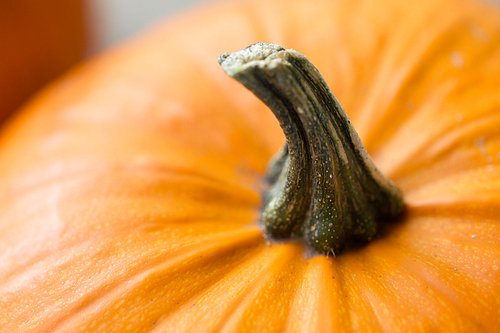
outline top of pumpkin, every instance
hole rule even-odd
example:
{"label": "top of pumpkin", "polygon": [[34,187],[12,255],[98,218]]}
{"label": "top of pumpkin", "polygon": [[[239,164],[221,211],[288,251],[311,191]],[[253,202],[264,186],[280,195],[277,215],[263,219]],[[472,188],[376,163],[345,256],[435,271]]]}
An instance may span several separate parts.
{"label": "top of pumpkin", "polygon": [[[500,113],[500,51],[500,12],[490,5],[470,0],[363,0],[247,0],[207,6],[86,64],[40,95],[0,133],[0,331],[5,332],[214,332],[496,332],[500,326],[500,216]],[[273,242],[268,247],[259,226],[260,191],[267,161],[284,141],[283,132],[271,112],[255,96],[226,76],[214,59],[224,51],[237,50],[258,40],[272,41],[302,51],[318,68],[342,104],[378,168],[398,185],[404,194],[406,212],[399,223],[384,227],[384,236],[334,258],[325,255],[307,256],[299,242]],[[268,180],[279,179],[279,174],[269,173]]]}

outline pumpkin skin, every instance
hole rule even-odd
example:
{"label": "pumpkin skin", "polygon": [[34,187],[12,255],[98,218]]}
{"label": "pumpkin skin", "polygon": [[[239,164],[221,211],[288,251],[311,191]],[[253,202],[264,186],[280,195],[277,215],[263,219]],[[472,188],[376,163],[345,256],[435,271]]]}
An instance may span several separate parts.
{"label": "pumpkin skin", "polygon": [[84,4],[82,0],[69,0],[65,1],[49,0],[2,0],[0,4],[0,44],[2,48],[0,55],[0,110],[0,121],[2,121],[25,101],[31,95],[43,85],[64,72],[83,58],[87,43],[87,37],[84,21]]}
{"label": "pumpkin skin", "polygon": [[[500,324],[500,216],[500,84],[500,11],[492,5],[463,0],[378,1],[268,0],[215,4],[190,13],[85,64],[41,94],[3,130],[0,143],[0,330],[11,332],[148,332],[344,332],[494,332]],[[235,51],[261,39],[299,50],[317,66],[345,109],[377,166],[403,190],[408,211],[399,223],[388,225],[383,235],[371,243],[337,257],[311,256],[295,242],[268,244],[257,225],[263,176],[267,161],[283,144],[283,135],[271,112],[249,92],[225,75],[216,62],[219,53]]]}

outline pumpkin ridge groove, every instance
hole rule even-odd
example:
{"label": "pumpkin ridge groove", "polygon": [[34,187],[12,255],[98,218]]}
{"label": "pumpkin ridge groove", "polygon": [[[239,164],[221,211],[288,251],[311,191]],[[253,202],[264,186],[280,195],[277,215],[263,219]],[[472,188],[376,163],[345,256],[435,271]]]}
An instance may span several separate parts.
{"label": "pumpkin ridge groove", "polygon": [[491,202],[484,202],[480,203],[472,201],[439,202],[438,201],[418,202],[408,202],[408,211],[411,217],[431,217],[435,216],[446,217],[453,217],[457,218],[466,216],[470,213],[470,216],[478,216],[479,220],[474,223],[485,223],[485,219],[491,221],[491,223],[495,223],[499,220],[498,213],[500,209],[500,200],[497,200],[493,206],[492,206]]}
{"label": "pumpkin ridge groove", "polygon": [[[267,298],[268,290],[277,289],[280,287],[277,283],[286,283],[279,280],[287,279],[283,276],[285,271],[290,271],[290,267],[298,266],[302,268],[304,264],[295,254],[302,252],[302,248],[294,244],[290,245],[279,246],[282,253],[279,257],[286,257],[278,261],[276,265],[270,267],[270,271],[259,275],[246,294],[241,297],[238,303],[237,311],[233,311],[225,322],[220,327],[220,332],[224,332],[229,333],[245,327],[250,327],[251,319],[247,319],[246,325],[241,323],[243,318],[248,312],[252,312],[252,306],[256,306],[256,301],[260,300],[262,297]],[[291,277],[287,278],[293,280],[293,285],[286,288],[292,290],[291,295],[287,294],[286,311],[279,314],[281,318],[288,315],[291,308],[291,300],[293,297],[293,286],[299,282]],[[282,328],[276,328],[276,332],[283,331],[286,320],[283,320]],[[297,275],[301,271],[293,269],[294,274]]]}
{"label": "pumpkin ridge groove", "polygon": [[[250,303],[255,299],[250,296],[258,294],[264,288],[266,288],[266,281],[269,281],[270,277],[292,260],[294,256],[299,250],[297,248],[290,250],[290,247],[265,247],[260,253],[261,259],[254,257],[244,263],[245,268],[228,272],[223,279],[212,285],[208,291],[208,295],[222,293],[229,298],[229,304],[226,304],[226,296],[222,301],[220,296],[213,297],[205,295],[199,295],[192,298],[181,307],[174,312],[168,320],[163,320],[157,328],[160,331],[164,330],[178,332],[177,327],[178,323],[186,320],[190,323],[184,326],[187,331],[206,332],[233,332],[234,330],[229,327],[236,312],[231,309],[236,309],[241,312],[248,308],[242,306],[250,297]],[[191,304],[195,304],[203,308],[207,307],[206,303],[215,298],[215,303],[210,302],[210,307],[218,307],[222,305],[228,306],[230,308],[222,309],[223,315],[218,314],[218,318],[224,318],[214,322],[208,321],[209,325],[199,326],[200,318],[211,315],[201,309],[201,314],[197,313],[198,317],[193,317],[190,313],[192,310]],[[223,291],[227,279],[232,280],[237,279],[242,275],[246,275],[240,271],[249,268],[254,276],[252,280],[247,282],[244,288],[245,292],[240,289],[236,290],[230,290],[228,294]],[[262,260],[267,260],[263,265]]]}
{"label": "pumpkin ridge groove", "polygon": [[[350,328],[352,332],[360,332],[377,331],[382,332],[379,320],[375,314],[375,311],[372,305],[363,289],[364,285],[359,282],[354,271],[359,272],[359,269],[354,270],[358,264],[354,265],[345,266],[342,271],[343,282],[345,282],[344,286],[345,294],[345,303],[347,308],[347,312],[350,316],[348,320],[351,324]],[[370,319],[369,320],[365,320],[359,317],[359,315]]]}
{"label": "pumpkin ridge groove", "polygon": [[[478,317],[479,311],[491,310],[486,307],[482,307],[481,310],[475,310],[476,314],[471,313],[471,309],[464,309],[464,306],[470,305],[468,301],[463,301],[463,295],[456,293],[453,297],[450,293],[458,290],[450,286],[450,283],[443,282],[442,277],[443,273],[446,269],[455,273],[454,267],[444,261],[436,260],[424,254],[420,254],[413,249],[409,248],[404,249],[416,254],[419,257],[426,257],[430,259],[429,264],[425,264],[417,259],[414,264],[410,265],[406,264],[404,267],[412,276],[416,277],[425,283],[430,288],[434,291],[434,295],[440,295],[444,302],[448,304],[446,308],[454,309],[454,311],[450,311],[450,315],[460,314],[457,318],[464,319],[471,323],[470,327],[485,327],[482,322],[478,321]],[[467,283],[468,290],[472,290],[476,285],[474,282],[474,278],[466,276],[464,273],[459,272],[460,275],[454,275],[461,284]],[[481,295],[485,288],[477,288],[477,295]],[[426,278],[429,271],[433,273],[434,279]],[[494,332],[497,326],[489,328],[488,331]],[[474,301],[481,303],[485,301],[478,298]],[[419,264],[423,268],[416,268]],[[483,329],[479,329],[478,332],[483,332]],[[497,300],[497,305],[500,306],[500,304]],[[459,327],[464,328],[460,325],[456,325]],[[456,285],[460,284],[455,281]],[[436,264],[434,267],[432,263]],[[492,305],[490,300],[489,304]]]}
{"label": "pumpkin ridge groove", "polygon": [[[227,313],[223,320],[220,323],[215,331],[222,333],[226,332],[228,333],[232,332],[231,326],[230,322],[236,322],[239,320],[233,318],[237,318],[236,311],[227,312]],[[257,294],[257,291],[263,290],[264,286],[259,289],[259,282],[261,282],[263,286],[265,283],[260,281],[267,281],[270,278],[264,274],[265,269],[264,267],[261,273],[251,282],[245,290],[249,294]],[[234,309],[240,309],[244,308],[246,302],[247,304],[247,298],[250,298],[250,296],[242,294],[235,303]],[[285,266],[286,263],[290,261],[290,258],[285,258],[287,259],[283,261],[281,257],[277,256],[274,263],[279,265],[282,264],[281,267]],[[270,263],[266,268],[268,268],[272,265]]]}
{"label": "pumpkin ridge groove", "polygon": [[[378,146],[383,146],[386,139],[391,137],[394,130],[400,128],[400,125],[405,123],[406,119],[411,113],[407,112],[401,112],[401,108],[395,107],[396,102],[403,97],[406,91],[411,87],[422,85],[421,81],[425,80],[425,76],[428,70],[423,70],[429,63],[433,63],[432,59],[445,54],[444,50],[450,48],[450,40],[460,41],[462,37],[470,34],[469,27],[474,21],[465,14],[462,16],[457,16],[454,21],[451,21],[438,32],[432,32],[433,39],[426,44],[419,55],[414,57],[416,63],[411,65],[402,65],[392,68],[392,71],[398,73],[400,67],[407,68],[412,71],[403,75],[402,81],[392,95],[384,98],[389,104],[384,107],[381,103],[376,104],[377,108],[388,110],[383,116],[375,125],[370,127],[370,131],[366,133],[365,137],[366,146],[368,150],[376,150]],[[473,55],[477,58],[470,59],[467,61],[477,65],[468,67],[460,70],[469,72],[473,76],[478,76],[478,61],[481,60],[481,55],[487,56],[495,47],[493,42],[486,45],[481,43],[481,48]],[[469,85],[468,80],[462,76],[460,81],[444,96],[448,96],[452,94],[456,91]],[[381,86],[385,87],[395,84],[392,82]],[[443,84],[439,82],[433,84],[438,87]],[[393,79],[393,75],[386,76]],[[432,53],[427,54],[431,49]],[[390,124],[389,129],[387,124]]]}
{"label": "pumpkin ridge groove", "polygon": [[420,148],[413,153],[405,157],[405,159],[400,161],[400,166],[391,171],[391,176],[395,178],[402,178],[420,169],[425,165],[431,163],[435,163],[450,154],[456,151],[453,149],[467,141],[469,137],[476,136],[479,128],[484,128],[484,131],[492,132],[500,126],[500,116],[493,107],[490,114],[489,112],[480,118],[473,119],[461,125],[447,128],[443,128],[441,132],[429,137],[427,141],[423,143]]}
{"label": "pumpkin ridge groove", "polygon": [[[419,79],[422,74],[418,69],[424,63],[431,63],[428,58],[432,59],[435,54],[440,55],[440,49],[435,47],[441,45],[440,41],[446,41],[446,34],[451,30],[455,28],[454,24],[461,18],[458,15],[453,18],[446,17],[444,22],[441,14],[435,13],[434,19],[429,16],[431,33],[411,30],[412,33],[417,33],[425,38],[425,42],[420,42],[420,39],[413,39],[410,45],[412,64],[407,64],[408,58],[401,64],[395,65],[392,63],[377,63],[377,73],[370,83],[374,88],[369,96],[364,100],[357,117],[363,117],[371,120],[369,129],[368,123],[364,122],[363,127],[359,131],[364,138],[367,150],[371,151],[377,146],[381,145],[380,139],[375,140],[375,137],[380,135],[383,129],[383,137],[390,136],[386,131],[390,130],[386,126],[382,129],[379,124],[384,123],[395,124],[390,128],[398,128],[396,121],[398,113],[394,114],[384,113],[382,118],[375,121],[374,113],[375,109],[391,110],[391,104],[395,100],[404,92],[409,85],[416,84],[414,81]],[[393,51],[393,47],[386,47],[382,52],[381,59],[393,60],[393,55],[383,54],[388,50]],[[395,79],[393,73],[399,73],[397,84],[391,81]],[[401,35],[398,40],[392,40],[391,43],[401,43]],[[393,85],[397,85],[398,89],[387,90]],[[419,46],[418,51],[413,50],[417,41]],[[436,24],[440,25],[439,31],[436,32]],[[400,74],[401,68],[404,68],[404,74]],[[404,36],[405,41],[409,40],[409,36]],[[398,46],[397,51],[401,53],[403,52]],[[392,91],[392,95],[387,95],[388,91]],[[382,119],[391,119],[390,123]],[[407,49],[404,53],[410,53]]]}
{"label": "pumpkin ridge groove", "polygon": [[[107,298],[113,300],[113,295],[119,293],[124,295],[128,294],[127,290],[132,291],[137,288],[135,283],[125,284],[125,280],[129,281],[134,280],[139,284],[147,283],[148,280],[154,279],[154,275],[162,275],[162,279],[165,279],[165,275],[164,270],[170,271],[177,266],[181,268],[181,271],[187,271],[191,268],[185,264],[190,259],[197,257],[201,258],[200,253],[213,250],[220,255],[230,252],[234,252],[238,248],[246,248],[250,245],[256,244],[256,239],[260,239],[261,236],[259,231],[256,229],[249,232],[244,230],[236,238],[233,232],[223,236],[205,240],[203,248],[200,248],[200,243],[181,246],[176,249],[177,255],[173,256],[171,251],[164,255],[172,257],[165,261],[160,258],[155,258],[158,263],[136,271],[133,275],[124,276],[120,279],[116,278],[108,285],[101,285],[98,290],[94,290],[78,301],[80,305],[76,305],[73,310],[53,324],[52,329],[55,329],[67,327],[66,330],[74,324],[72,322],[78,321],[80,317],[89,318],[89,313],[93,314],[92,318],[99,314],[91,312],[95,304],[105,302]],[[209,263],[213,258],[214,254],[210,253],[200,260]],[[225,241],[229,241],[228,246],[223,246],[218,242],[214,242],[214,240]],[[198,290],[197,293],[202,293],[214,283],[206,284],[203,290]],[[199,265],[199,263],[195,262],[191,266]],[[258,256],[257,252],[250,256]],[[190,302],[186,298],[184,302]],[[161,315],[166,315],[163,311]],[[255,252],[254,248],[251,252]]]}
{"label": "pumpkin ridge groove", "polygon": [[[399,249],[390,253],[398,253],[390,260],[384,260],[383,265],[388,266],[383,270],[389,272],[391,279],[385,279],[386,283],[381,281],[388,294],[400,291],[402,298],[407,294],[408,303],[404,305],[413,308],[418,306],[422,300],[427,300],[428,305],[436,302],[445,303],[446,312],[437,316],[445,316],[451,320],[457,312],[461,314],[457,319],[456,327],[465,328],[477,328],[476,319],[459,305],[460,297],[458,293],[453,296],[444,292],[445,288],[438,286],[437,283],[442,282],[439,278],[439,274],[443,274],[447,270],[452,270],[448,263],[440,261],[428,256],[424,253],[415,252],[413,249],[403,247],[405,245],[386,243],[382,252],[388,251],[388,248]],[[399,286],[396,283],[404,276],[408,276],[410,284],[426,292],[424,293],[415,291],[409,288],[405,290],[403,286]],[[369,261],[365,264],[373,263],[372,267],[378,267],[377,262],[381,260],[374,256],[365,256]],[[465,274],[458,272],[461,275],[455,275],[461,281],[473,282]],[[418,259],[421,258],[431,259],[426,264]],[[394,309],[398,307],[398,303],[391,299]],[[426,278],[431,271],[435,279]],[[376,286],[368,288],[370,290],[380,290]],[[411,294],[416,293],[420,299],[415,299],[416,295]],[[441,300],[435,301],[436,295]],[[434,322],[432,326],[437,326]],[[432,289],[432,293],[428,292]],[[467,322],[471,324],[466,325]]]}

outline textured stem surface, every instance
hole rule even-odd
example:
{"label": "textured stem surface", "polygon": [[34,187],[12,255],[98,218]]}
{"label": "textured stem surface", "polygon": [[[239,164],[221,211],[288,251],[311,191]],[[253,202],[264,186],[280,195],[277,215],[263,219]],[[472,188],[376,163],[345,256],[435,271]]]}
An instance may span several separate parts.
{"label": "textured stem surface", "polygon": [[286,137],[286,145],[269,164],[267,179],[271,186],[265,195],[261,221],[263,227],[270,238],[281,239],[302,237],[307,244],[320,253],[337,252],[350,241],[369,241],[377,234],[381,220],[397,216],[404,208],[401,192],[392,181],[381,174],[366,151],[345,112],[318,71],[305,56],[293,50],[287,50],[274,44],[256,43],[236,53],[220,55],[219,62],[226,73],[244,85],[266,104],[277,117]]}

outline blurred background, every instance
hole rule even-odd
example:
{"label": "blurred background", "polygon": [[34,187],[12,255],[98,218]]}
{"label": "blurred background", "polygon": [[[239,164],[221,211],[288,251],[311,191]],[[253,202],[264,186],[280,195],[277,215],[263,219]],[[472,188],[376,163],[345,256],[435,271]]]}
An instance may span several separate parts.
{"label": "blurred background", "polygon": [[194,6],[199,3],[209,2],[211,0],[105,0],[89,0],[89,14],[92,16],[93,26],[92,34],[94,38],[94,45],[92,45],[92,51],[99,51],[145,29],[149,26],[177,12],[186,10]]}
{"label": "blurred background", "polygon": [[5,121],[32,96],[40,89],[79,62],[125,39],[146,29],[150,26],[174,13],[185,10],[207,0],[39,0],[0,0],[0,124]]}
{"label": "blurred background", "polygon": [[[38,0],[0,0],[0,123],[21,106],[39,89],[59,76],[84,58],[94,55],[134,35],[138,34],[157,22],[193,7],[214,0]],[[484,0],[499,3],[500,0]]]}
{"label": "blurred background", "polygon": [[[199,3],[204,3],[212,1],[210,0],[106,0],[89,0],[93,16],[98,18],[94,24],[94,29],[93,33],[95,38],[94,50],[101,50],[107,47],[143,30],[152,24],[174,13],[188,9]],[[485,0],[499,3],[500,0]]]}

